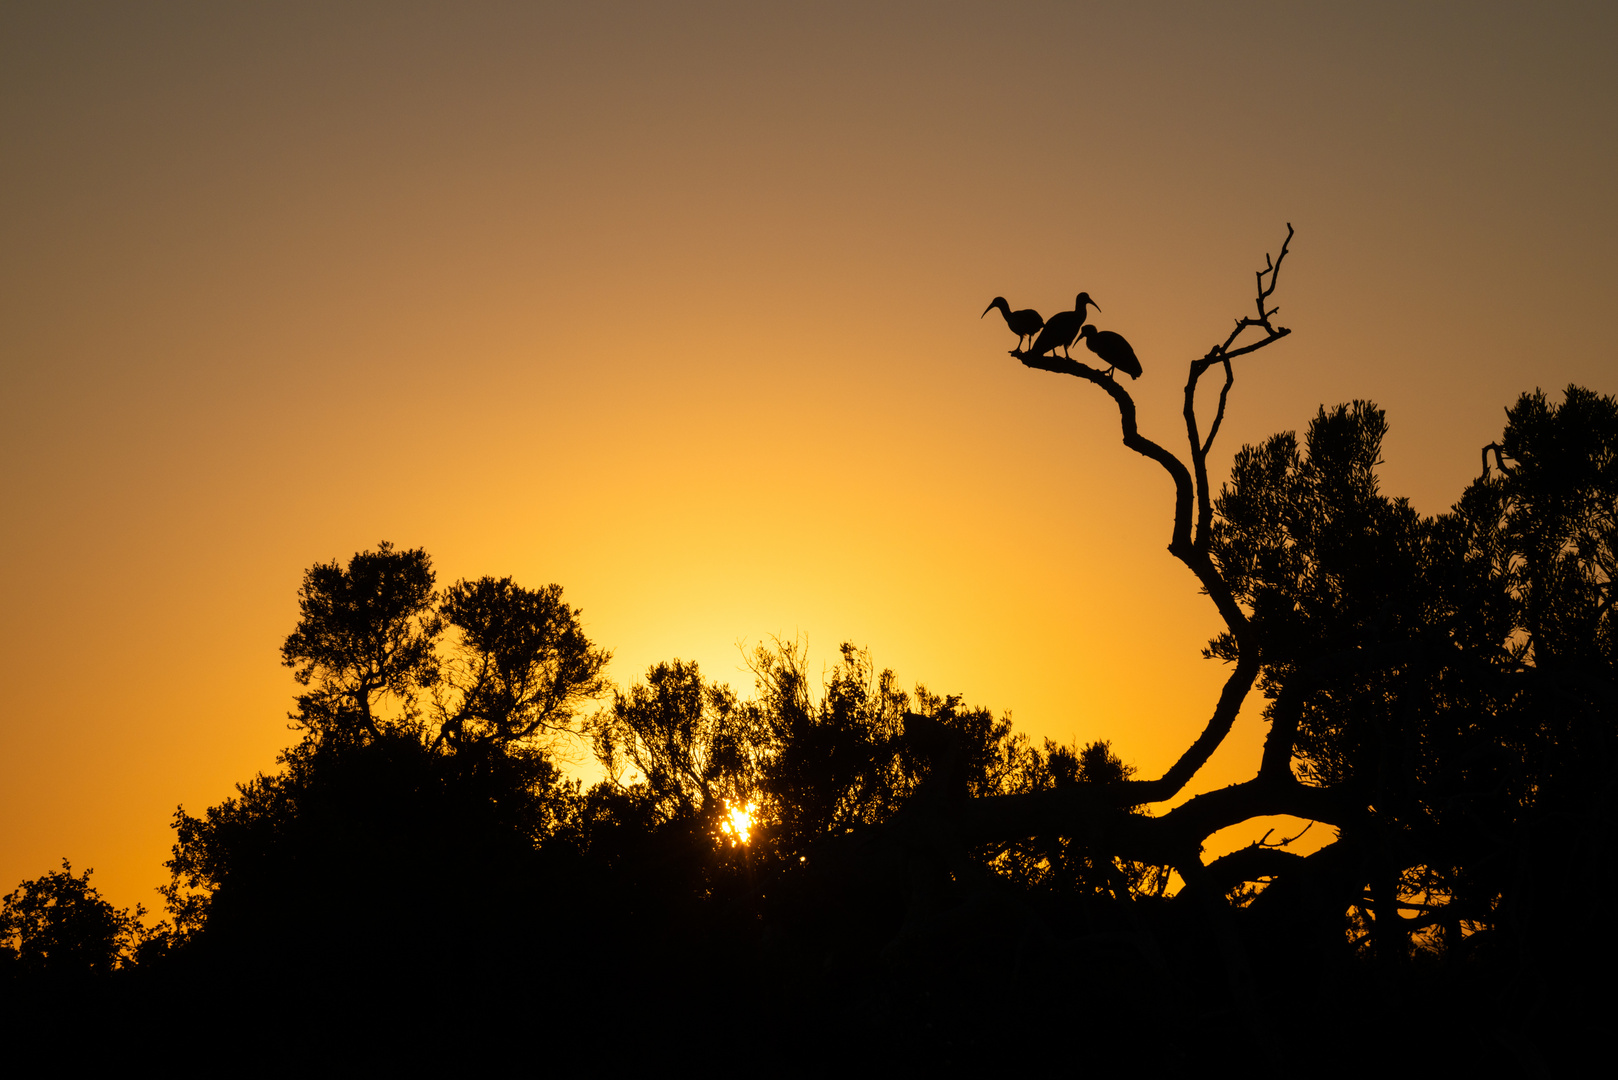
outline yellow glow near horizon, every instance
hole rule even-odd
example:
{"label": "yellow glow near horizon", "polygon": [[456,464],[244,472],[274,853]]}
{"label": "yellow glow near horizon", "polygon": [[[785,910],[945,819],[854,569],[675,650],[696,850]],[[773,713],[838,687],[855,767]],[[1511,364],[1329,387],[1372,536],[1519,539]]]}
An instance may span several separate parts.
{"label": "yellow glow near horizon", "polygon": [[[807,638],[816,671],[850,640],[900,679],[1004,713],[1037,743],[1105,740],[1144,777],[1160,775],[1203,730],[1226,672],[1198,655],[1220,624],[1192,576],[1168,555],[1171,484],[1120,444],[1116,408],[1095,388],[1019,366],[991,297],[1052,315],[1087,290],[1146,366],[1132,393],[1143,433],[1182,453],[1185,368],[1252,306],[1253,275],[1293,223],[1298,231],[1275,297],[1291,338],[1242,362],[1210,469],[1220,477],[1238,446],[1308,424],[1317,406],[1368,397],[1389,411],[1383,489],[1432,514],[1458,497],[1519,391],[1577,383],[1615,392],[1611,298],[1618,290],[1616,7],[1258,5],[1244,19],[1207,5],[859,6],[329,5],[0,7],[0,589],[0,649],[14,674],[0,722],[0,892],[72,859],[120,906],[154,902],[177,802],[197,814],[276,761],[296,686],[278,658],[305,568],[390,541],[430,552],[442,583],[489,574],[562,587],[623,686],[677,656],[746,695],[753,685],[736,642]],[[1186,795],[1252,776],[1265,734],[1256,697]],[[1083,46],[1065,63],[1030,55],[1028,35]]]}

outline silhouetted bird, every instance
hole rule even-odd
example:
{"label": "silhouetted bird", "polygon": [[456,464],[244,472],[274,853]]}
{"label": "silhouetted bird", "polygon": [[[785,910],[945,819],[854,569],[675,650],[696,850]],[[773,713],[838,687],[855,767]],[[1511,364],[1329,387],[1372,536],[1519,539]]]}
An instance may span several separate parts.
{"label": "silhouetted bird", "polygon": [[989,310],[1000,309],[1009,328],[1019,335],[1019,350],[1023,345],[1023,338],[1032,340],[1045,324],[1044,320],[1037,311],[1032,309],[1010,310],[1008,302],[1002,297],[996,297],[985,310],[980,319],[987,314]]}
{"label": "silhouetted bird", "polygon": [[1075,310],[1057,313],[1046,322],[1038,337],[1028,351],[1028,355],[1037,356],[1061,347],[1066,357],[1068,349],[1076,339],[1084,322],[1087,306],[1094,306],[1101,311],[1086,292],[1081,292],[1075,299]]}
{"label": "silhouetted bird", "polygon": [[1119,334],[1109,331],[1098,331],[1093,325],[1084,325],[1079,333],[1085,340],[1086,347],[1112,366],[1103,374],[1111,375],[1114,369],[1121,369],[1133,379],[1139,378],[1143,370],[1130,344]]}

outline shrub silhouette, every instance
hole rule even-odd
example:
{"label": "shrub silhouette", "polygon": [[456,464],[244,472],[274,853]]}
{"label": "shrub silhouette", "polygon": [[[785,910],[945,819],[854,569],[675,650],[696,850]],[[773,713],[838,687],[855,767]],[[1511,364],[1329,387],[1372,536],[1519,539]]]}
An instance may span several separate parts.
{"label": "shrub silhouette", "polygon": [[90,869],[76,876],[65,858],[61,870],[24,882],[4,897],[0,915],[0,963],[15,975],[71,980],[108,976],[119,967],[132,963],[144,936],[140,919],[145,909],[116,909],[89,883]]}

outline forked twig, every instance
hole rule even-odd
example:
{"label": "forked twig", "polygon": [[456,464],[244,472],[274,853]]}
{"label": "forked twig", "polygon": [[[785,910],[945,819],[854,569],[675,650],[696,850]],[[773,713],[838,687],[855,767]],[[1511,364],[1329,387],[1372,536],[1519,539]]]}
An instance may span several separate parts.
{"label": "forked twig", "polygon": [[[1279,312],[1279,306],[1268,309],[1264,306],[1275,290],[1281,265],[1288,252],[1294,233],[1292,225],[1288,222],[1288,235],[1273,262],[1267,252],[1265,268],[1255,272],[1257,294],[1255,302],[1257,317],[1246,317],[1235,320],[1235,325],[1223,343],[1216,345],[1196,363],[1204,370],[1216,362],[1230,359],[1253,352],[1290,333],[1289,328],[1275,326],[1270,319]],[[1244,330],[1254,327],[1263,328],[1266,333],[1266,338],[1233,350],[1232,345]],[[1270,280],[1267,287],[1264,281],[1267,274]]]}
{"label": "forked twig", "polygon": [[1481,477],[1487,478],[1489,471],[1489,455],[1492,450],[1495,455],[1497,469],[1503,473],[1507,472],[1503,457],[1503,446],[1497,442],[1492,442],[1483,447],[1481,452],[1482,464]]}
{"label": "forked twig", "polygon": [[[1210,540],[1211,498],[1206,462],[1224,417],[1234,379],[1231,359],[1252,353],[1290,334],[1290,330],[1271,322],[1279,307],[1266,307],[1276,288],[1281,266],[1288,252],[1294,229],[1288,222],[1288,233],[1275,259],[1266,253],[1266,267],[1255,272],[1256,290],[1255,304],[1256,316],[1239,318],[1224,342],[1216,345],[1190,365],[1183,409],[1197,491],[1198,510],[1195,543],[1198,549],[1205,551]],[[1216,363],[1224,365],[1226,378],[1220,393],[1217,408],[1206,439],[1199,438],[1195,399],[1200,377]],[[1249,328],[1263,329],[1265,337],[1239,347],[1233,347],[1241,334]]]}

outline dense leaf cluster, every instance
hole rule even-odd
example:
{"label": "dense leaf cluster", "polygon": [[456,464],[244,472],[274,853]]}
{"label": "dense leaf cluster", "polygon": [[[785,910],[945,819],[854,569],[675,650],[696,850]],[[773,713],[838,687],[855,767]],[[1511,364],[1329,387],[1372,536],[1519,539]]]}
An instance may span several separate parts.
{"label": "dense leaf cluster", "polygon": [[[1451,512],[1428,518],[1380,492],[1375,471],[1387,426],[1382,413],[1364,402],[1319,413],[1301,444],[1289,433],[1241,451],[1217,504],[1212,556],[1250,616],[1265,661],[1260,679],[1271,721],[1296,722],[1296,772],[1346,805],[1333,858],[1354,849],[1364,892],[1344,896],[1360,939],[1402,956],[1412,933],[1423,946],[1475,949],[1505,931],[1519,952],[1546,929],[1542,875],[1529,868],[1549,850],[1567,845],[1611,852],[1612,772],[1618,763],[1618,655],[1614,649],[1613,575],[1618,497],[1618,403],[1574,387],[1559,406],[1540,393],[1524,395],[1510,411],[1494,469],[1470,486]],[[1605,887],[1608,874],[1582,859],[1567,868],[1584,887]],[[1210,644],[1210,655],[1235,660],[1235,641],[1227,633]]]}
{"label": "dense leaf cluster", "polygon": [[106,977],[119,968],[133,965],[149,936],[142,922],[145,908],[119,909],[107,902],[89,882],[91,869],[76,876],[65,858],[61,870],[25,882],[4,897],[0,915],[0,979],[11,977],[49,978],[56,981]]}
{"label": "dense leaf cluster", "polygon": [[[311,692],[298,696],[294,722],[324,743],[382,738],[384,734],[407,733],[436,745],[484,743],[506,747],[570,729],[579,704],[596,696],[605,685],[601,673],[611,654],[592,645],[556,584],[530,591],[507,578],[456,582],[439,597],[429,556],[422,549],[396,551],[384,541],[377,551],[357,553],[345,568],[334,561],[308,569],[299,595],[300,621],[281,647],[283,662]],[[421,708],[422,694],[430,694],[430,705]]]}

